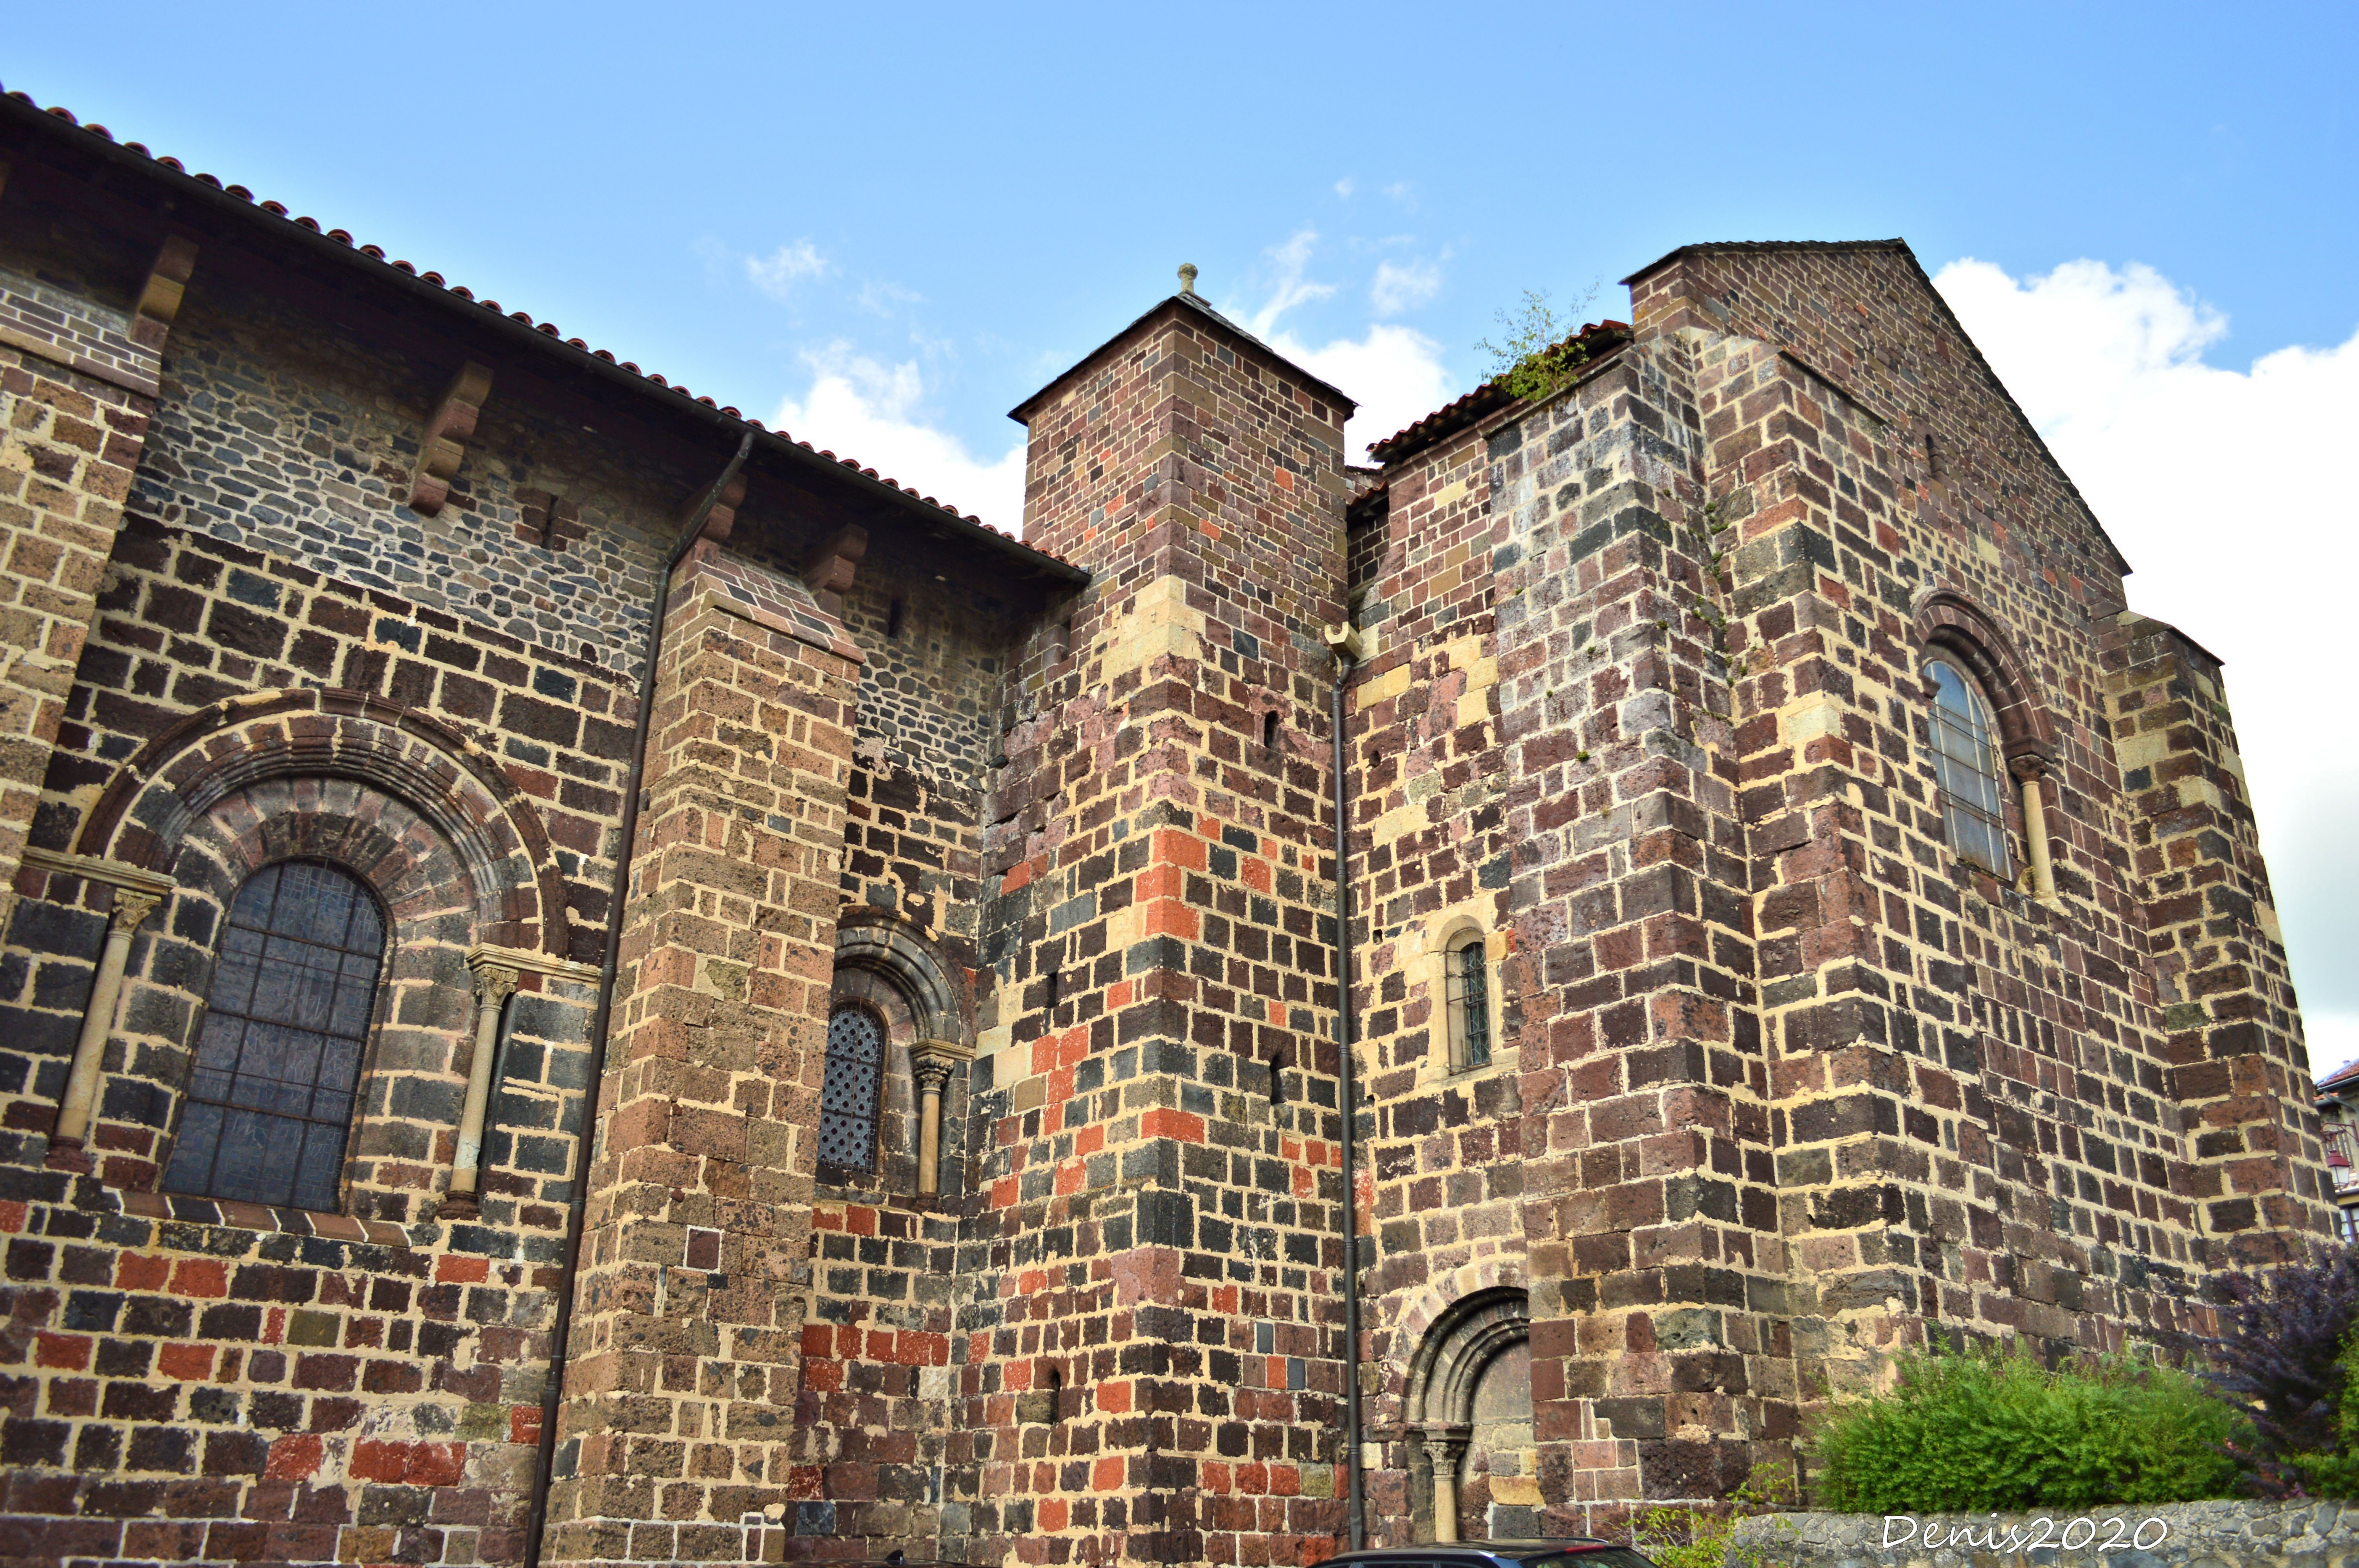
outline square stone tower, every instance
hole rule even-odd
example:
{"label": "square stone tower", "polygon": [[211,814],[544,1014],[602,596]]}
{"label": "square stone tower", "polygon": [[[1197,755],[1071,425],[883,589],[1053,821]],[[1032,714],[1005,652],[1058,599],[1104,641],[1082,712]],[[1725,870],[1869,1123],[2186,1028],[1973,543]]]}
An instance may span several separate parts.
{"label": "square stone tower", "polygon": [[1092,570],[1093,581],[1022,651],[986,850],[985,960],[1013,966],[995,1024],[982,1031],[986,1202],[969,1253],[988,1271],[975,1284],[964,1388],[977,1483],[1024,1560],[1294,1561],[1340,1527],[1342,1175],[1337,1119],[1328,661],[1320,631],[1343,612],[1343,397],[1185,292],[1161,302],[1015,412],[1029,429],[1027,538]]}

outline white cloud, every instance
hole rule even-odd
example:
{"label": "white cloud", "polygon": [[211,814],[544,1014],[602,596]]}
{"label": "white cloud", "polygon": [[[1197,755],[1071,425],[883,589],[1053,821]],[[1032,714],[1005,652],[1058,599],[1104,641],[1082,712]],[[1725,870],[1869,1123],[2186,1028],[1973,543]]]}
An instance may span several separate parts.
{"label": "white cloud", "polygon": [[1250,330],[1257,336],[1267,337],[1283,313],[1302,303],[1328,297],[1336,292],[1333,285],[1309,281],[1305,275],[1319,235],[1313,231],[1304,228],[1266,253],[1276,265],[1277,277],[1267,300],[1247,319]]}
{"label": "white cloud", "polygon": [[1457,394],[1435,341],[1403,325],[1373,324],[1364,336],[1311,346],[1284,332],[1268,340],[1275,350],[1359,401],[1359,407],[1346,427],[1347,454],[1353,462],[1366,463],[1365,446],[1389,436],[1451,400]]}
{"label": "white cloud", "polygon": [[1395,316],[1430,301],[1440,289],[1443,278],[1439,264],[1417,259],[1402,265],[1387,260],[1379,263],[1371,287],[1371,300],[1378,316]]}
{"label": "white cloud", "polygon": [[853,301],[864,312],[882,317],[890,317],[897,308],[925,302],[922,295],[902,285],[888,281],[871,280],[864,284]]}
{"label": "white cloud", "polygon": [[1341,199],[1349,199],[1354,191],[1356,182],[1349,177],[1337,180],[1334,186],[1335,194]]}
{"label": "white cloud", "polygon": [[2227,335],[2227,319],[2149,267],[2077,261],[2022,280],[1970,258],[1946,265],[1934,279],[1992,364],[2049,441],[2136,572],[2127,585],[2132,607],[2169,622],[2223,657],[2241,749],[2319,1072],[2359,1054],[2359,907],[2348,895],[2359,878],[2359,735],[2347,699],[2351,587],[2359,579],[2359,493],[2335,481],[2330,460],[2359,427],[2359,331],[2335,348],[2281,347],[2238,371],[2204,362]]}
{"label": "white cloud", "polygon": [[1278,352],[1359,401],[1360,408],[1346,427],[1347,454],[1353,462],[1365,462],[1365,446],[1392,434],[1451,399],[1453,395],[1438,342],[1400,324],[1373,323],[1362,337],[1336,339],[1316,346],[1277,327],[1279,318],[1296,306],[1334,295],[1334,285],[1309,282],[1306,276],[1319,235],[1305,228],[1266,254],[1277,265],[1268,298],[1247,317],[1250,329]]}
{"label": "white cloud", "polygon": [[1021,532],[1025,449],[1020,437],[997,458],[975,456],[958,438],[924,422],[919,408],[926,390],[920,367],[914,361],[886,365],[840,342],[804,357],[813,374],[810,387],[802,398],[781,401],[773,421],[797,438],[860,462],[946,504],[1010,532]]}
{"label": "white cloud", "polygon": [[779,246],[768,258],[746,256],[745,264],[747,278],[765,293],[782,300],[790,297],[797,284],[825,276],[831,265],[808,238]]}

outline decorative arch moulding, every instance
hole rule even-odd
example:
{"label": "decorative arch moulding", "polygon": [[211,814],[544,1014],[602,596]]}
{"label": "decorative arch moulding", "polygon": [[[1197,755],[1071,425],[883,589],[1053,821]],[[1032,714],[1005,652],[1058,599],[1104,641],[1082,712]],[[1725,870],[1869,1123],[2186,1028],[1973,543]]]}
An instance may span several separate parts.
{"label": "decorative arch moulding", "polygon": [[[147,743],[109,782],[78,834],[76,860],[126,864],[160,873],[170,849],[134,810],[145,794],[160,788],[185,813],[195,815],[238,788],[272,778],[309,775],[353,778],[402,799],[445,836],[485,881],[484,892],[507,904],[528,887],[531,911],[503,909],[502,921],[513,930],[536,925],[541,953],[570,963],[571,927],[564,879],[538,811],[479,742],[428,715],[362,692],[338,688],[298,688],[253,693],[220,701],[189,715]],[[262,744],[217,745],[212,741],[234,727],[286,719],[286,732]],[[392,731],[398,741],[388,745],[365,733],[370,727]],[[523,863],[506,877],[497,869],[511,860]]]}
{"label": "decorative arch moulding", "polygon": [[1990,697],[2001,734],[2002,752],[2011,764],[2025,759],[2043,767],[2051,765],[2057,754],[2052,717],[2038,697],[2036,684],[2001,622],[1963,594],[1948,588],[1936,588],[1920,596],[1912,612],[1913,630],[1924,649],[1946,648],[1962,658]]}

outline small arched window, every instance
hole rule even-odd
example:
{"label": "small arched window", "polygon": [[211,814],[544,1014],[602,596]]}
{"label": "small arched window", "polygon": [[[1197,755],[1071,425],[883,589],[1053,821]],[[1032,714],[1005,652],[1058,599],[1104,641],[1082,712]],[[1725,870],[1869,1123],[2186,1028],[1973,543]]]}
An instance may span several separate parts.
{"label": "small arched window", "polygon": [[2005,881],[2011,875],[2006,825],[2004,777],[1990,707],[1982,690],[1968,674],[1946,659],[1931,659],[1929,670],[1936,690],[1930,726],[1934,777],[1941,794],[1945,829],[1952,851]]}
{"label": "small arched window", "polygon": [[821,1097],[819,1150],[820,1162],[844,1169],[868,1171],[875,1168],[878,1139],[878,1119],[885,1055],[885,1030],[875,1015],[861,1006],[838,1007],[831,1016]]}
{"label": "small arched window", "polygon": [[1456,1071],[1488,1065],[1492,1055],[1490,991],[1485,939],[1479,931],[1461,936],[1444,955],[1446,1007],[1448,1020],[1451,1067]]}
{"label": "small arched window", "polygon": [[372,893],[352,874],[327,865],[290,860],[264,868],[240,887],[228,914],[174,1150],[161,1184],[168,1191],[312,1210],[333,1210],[384,950],[385,919]]}

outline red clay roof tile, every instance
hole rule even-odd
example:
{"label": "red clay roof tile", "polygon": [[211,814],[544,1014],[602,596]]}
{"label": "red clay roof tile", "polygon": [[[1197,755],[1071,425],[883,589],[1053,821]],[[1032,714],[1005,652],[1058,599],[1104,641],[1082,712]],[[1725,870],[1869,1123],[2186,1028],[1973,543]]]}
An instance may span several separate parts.
{"label": "red clay roof tile", "polygon": [[[1019,535],[888,479],[850,459],[842,459],[843,464],[951,517],[1020,546],[1025,551],[1071,569],[1079,569],[1063,557],[1024,542]],[[671,385],[660,373],[641,371],[634,362],[619,361],[608,351],[589,348],[581,339],[562,339],[553,323],[538,323],[538,330],[572,349],[688,397],[693,396],[686,387]],[[154,154],[143,144],[133,140],[116,145],[162,167],[245,201],[255,201],[252,192],[205,172],[189,176],[183,163],[169,156]],[[475,297],[465,286],[447,284],[438,272],[419,272],[408,261],[386,261],[384,250],[373,244],[360,244],[358,252],[390,268],[440,288],[465,301]],[[321,232],[319,222],[308,216],[288,217],[288,208],[273,200],[256,203],[265,213],[316,233]],[[113,134],[101,124],[82,125],[71,112],[60,106],[50,106],[44,113],[106,142],[114,143]],[[694,400],[740,422],[784,439],[794,440],[785,430],[768,431],[759,420],[746,419],[736,408],[718,406],[710,396]],[[25,92],[10,89],[4,96],[38,110],[40,106]],[[331,229],[323,236],[344,245],[354,245],[353,236],[342,229]],[[527,312],[516,311],[511,318],[527,326],[537,325]],[[487,299],[477,302],[485,309],[499,313],[499,302]],[[810,443],[798,440],[796,444],[810,451]]]}

